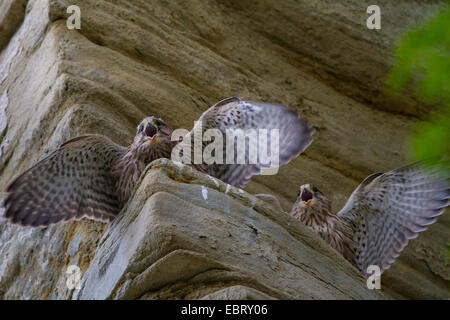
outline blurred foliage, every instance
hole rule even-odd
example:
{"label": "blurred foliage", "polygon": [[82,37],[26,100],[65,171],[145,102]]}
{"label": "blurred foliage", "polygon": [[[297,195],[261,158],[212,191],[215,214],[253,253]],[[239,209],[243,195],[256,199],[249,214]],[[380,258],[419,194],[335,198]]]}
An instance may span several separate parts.
{"label": "blurred foliage", "polygon": [[432,157],[443,158],[449,158],[450,154],[450,7],[442,9],[434,16],[426,21],[423,25],[408,32],[400,39],[395,49],[395,63],[387,80],[388,88],[398,92],[411,87],[422,101],[428,104],[439,105],[441,109],[429,117],[426,122],[420,123],[411,140],[412,148],[411,157],[415,160],[421,160]]}

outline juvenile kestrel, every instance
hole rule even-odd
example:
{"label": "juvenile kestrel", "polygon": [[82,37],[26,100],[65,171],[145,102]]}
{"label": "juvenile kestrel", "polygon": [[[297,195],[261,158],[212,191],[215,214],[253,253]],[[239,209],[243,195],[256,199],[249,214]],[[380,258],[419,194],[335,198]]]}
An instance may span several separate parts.
{"label": "juvenile kestrel", "polygon": [[449,176],[439,170],[437,165],[426,167],[420,162],[385,173],[375,173],[366,178],[354,191],[343,208],[336,214],[332,212],[329,200],[315,187],[309,184],[301,186],[295,203],[290,213],[294,217],[299,220],[311,229],[355,266],[365,275],[369,265],[377,265],[382,272],[390,267],[410,240],[415,238],[430,225],[436,221],[436,217],[443,213],[444,208],[450,204],[450,191]]}
{"label": "juvenile kestrel", "polygon": [[[58,149],[16,178],[7,189],[8,194],[5,203],[5,216],[15,223],[34,226],[44,226],[64,220],[87,218],[108,222],[112,220],[131,196],[137,182],[146,165],[158,158],[170,158],[173,147],[180,141],[171,141],[172,128],[162,119],[154,117],[147,117],[139,125],[133,142],[128,148],[118,145],[105,136],[96,134],[80,136],[66,142]],[[282,105],[242,101],[237,98],[228,98],[217,103],[202,114],[199,120],[203,123],[202,132],[215,127],[225,134],[227,129],[279,129],[279,165],[285,164],[298,155],[312,143],[313,129],[305,121],[301,120],[295,111]],[[197,169],[238,187],[244,187],[253,175],[257,175],[268,165],[264,162],[248,163],[243,164],[202,164],[192,165]],[[246,149],[259,147],[252,144],[256,141],[246,143]],[[193,136],[193,130],[187,134]]]}

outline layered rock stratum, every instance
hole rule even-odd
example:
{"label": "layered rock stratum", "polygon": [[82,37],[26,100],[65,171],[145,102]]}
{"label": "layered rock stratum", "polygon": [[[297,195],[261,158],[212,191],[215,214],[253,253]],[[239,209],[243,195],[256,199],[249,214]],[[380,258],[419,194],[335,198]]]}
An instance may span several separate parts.
{"label": "layered rock stratum", "polygon": [[[158,160],[148,168],[134,196],[111,224],[89,221],[71,222],[42,229],[23,228],[0,220],[0,299],[178,299],[182,298],[315,299],[449,298],[450,270],[447,250],[450,242],[450,217],[447,212],[427,231],[411,242],[390,270],[382,275],[382,290],[368,290],[364,279],[352,266],[296,220],[251,195],[267,192],[276,196],[286,211],[293,205],[299,184],[313,183],[333,200],[333,209],[338,210],[355,187],[370,173],[389,170],[406,164],[407,140],[412,127],[430,110],[409,91],[395,97],[387,95],[383,89],[385,78],[392,65],[392,45],[403,32],[439,9],[446,1],[378,1],[382,14],[382,30],[368,30],[366,25],[368,1],[351,0],[342,2],[328,0],[312,1],[125,1],[3,0],[0,6],[0,192],[4,192],[12,179],[68,139],[84,133],[103,133],[122,145],[130,144],[138,121],[149,115],[163,117],[175,128],[190,128],[203,111],[222,98],[236,96],[243,99],[281,103],[293,107],[316,128],[313,144],[301,156],[282,168],[276,176],[257,176],[243,192],[222,182],[166,160]],[[68,30],[66,23],[68,5],[79,5],[81,12],[81,30]],[[81,270],[80,288],[69,289],[67,267],[76,264]]]}

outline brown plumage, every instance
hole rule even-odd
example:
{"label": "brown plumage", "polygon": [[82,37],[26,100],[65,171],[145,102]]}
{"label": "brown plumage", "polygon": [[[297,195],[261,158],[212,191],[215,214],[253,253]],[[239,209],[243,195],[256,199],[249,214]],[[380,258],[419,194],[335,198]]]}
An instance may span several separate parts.
{"label": "brown plumage", "polygon": [[301,186],[298,195],[297,200],[290,213],[293,217],[300,221],[307,226],[324,240],[334,249],[340,253],[346,258],[350,260],[354,259],[351,236],[351,229],[346,222],[341,220],[338,216],[331,212],[331,205],[328,199],[315,187],[308,184]]}
{"label": "brown plumage", "polygon": [[[44,226],[61,221],[75,219],[88,218],[107,222],[112,220],[131,196],[142,172],[149,163],[159,158],[171,158],[172,150],[181,141],[171,141],[173,129],[160,118],[148,117],[143,120],[138,127],[133,143],[127,147],[119,146],[105,136],[94,134],[81,136],[68,141],[51,154],[17,177],[7,188],[8,195],[5,200],[5,217],[20,225]],[[217,129],[224,135],[227,129],[242,129],[255,128],[278,129],[280,133],[280,154],[279,165],[286,163],[301,153],[312,141],[313,129],[297,116],[296,112],[285,106],[243,101],[236,98],[229,98],[219,102],[207,110],[199,119],[203,123],[202,132],[211,129]],[[192,165],[197,169],[238,187],[244,187],[253,175],[260,173],[262,169],[270,167],[272,163],[216,164],[202,163]],[[186,141],[194,135],[193,130],[181,140]],[[257,147],[250,141],[246,146],[246,150]]]}
{"label": "brown plumage", "polygon": [[76,219],[87,217],[106,222],[111,220],[119,212],[120,204],[118,200],[115,185],[118,177],[111,174],[111,168],[114,162],[125,152],[125,148],[115,144],[105,136],[99,135],[87,135],[75,138],[66,142],[57,150],[17,177],[7,188],[8,195],[5,201],[6,212],[5,217],[10,218],[12,222],[24,225],[46,225],[63,220]]}
{"label": "brown plumage", "polygon": [[[430,225],[436,221],[436,217],[442,214],[445,207],[449,205],[450,195],[450,188],[448,171],[440,170],[444,164],[431,164],[417,163],[385,173],[376,173],[366,178],[351,195],[343,209],[336,213],[331,212],[330,203],[316,187],[309,185],[301,186],[297,199],[290,213],[295,218],[299,220],[316,233],[355,266],[365,275],[369,265],[377,265],[382,272],[388,269],[411,239],[415,238]],[[445,162],[446,170],[448,170],[448,162]]]}
{"label": "brown plumage", "polygon": [[171,141],[171,135],[173,131],[161,118],[149,117],[143,120],[137,128],[137,133],[132,144],[114,162],[112,168],[113,175],[117,177],[116,188],[120,204],[122,205],[128,200],[132,193],[135,185],[146,166],[148,164],[154,160],[161,158],[170,158],[172,149],[179,141]]}

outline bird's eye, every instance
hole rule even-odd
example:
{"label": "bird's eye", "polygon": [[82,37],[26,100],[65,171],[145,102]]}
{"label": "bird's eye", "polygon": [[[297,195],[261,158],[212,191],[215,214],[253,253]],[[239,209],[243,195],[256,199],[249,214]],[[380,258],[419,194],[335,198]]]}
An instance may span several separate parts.
{"label": "bird's eye", "polygon": [[144,127],[142,124],[138,126],[138,131],[141,132],[143,131]]}
{"label": "bird's eye", "polygon": [[312,188],[313,192],[318,192],[318,189],[315,187]]}
{"label": "bird's eye", "polygon": [[299,191],[297,195],[298,198],[301,194],[301,191]]}

